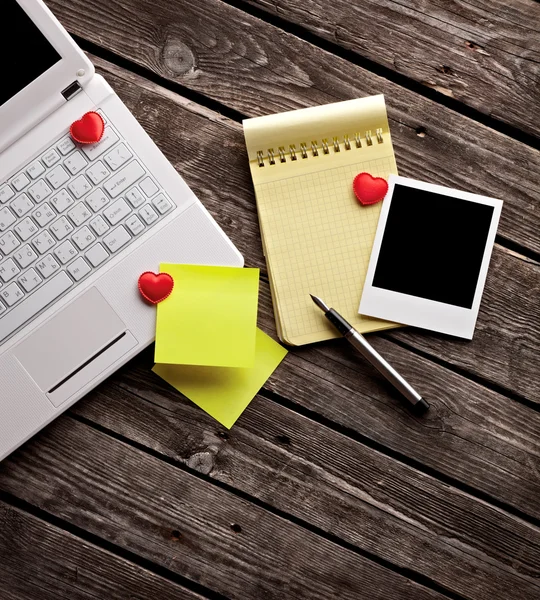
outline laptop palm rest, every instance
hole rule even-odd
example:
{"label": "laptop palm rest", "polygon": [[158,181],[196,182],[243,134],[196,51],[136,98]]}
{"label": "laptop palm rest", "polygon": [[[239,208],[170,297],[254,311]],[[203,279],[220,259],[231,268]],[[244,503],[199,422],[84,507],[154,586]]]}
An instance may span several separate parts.
{"label": "laptop palm rest", "polygon": [[30,335],[15,348],[14,355],[40,389],[45,393],[54,406],[58,407],[81,389],[137,344],[136,339],[126,328],[124,323],[96,288],[91,288],[64,308],[59,313]]}

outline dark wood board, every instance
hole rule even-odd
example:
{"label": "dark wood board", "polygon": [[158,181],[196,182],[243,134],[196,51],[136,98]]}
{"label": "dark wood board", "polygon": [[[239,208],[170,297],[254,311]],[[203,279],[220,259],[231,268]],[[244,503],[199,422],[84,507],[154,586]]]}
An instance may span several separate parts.
{"label": "dark wood board", "polygon": [[[379,93],[385,94],[400,174],[503,199],[505,203],[499,230],[502,237],[536,253],[540,252],[539,226],[540,152],[418,94],[404,88],[217,0],[194,3],[184,0],[139,0],[135,2],[95,0],[94,2],[51,0],[50,4],[70,31],[121,56],[157,74],[169,82],[178,83],[248,117]],[[327,12],[333,4],[325,3]]]}
{"label": "dark wood board", "polygon": [[61,418],[0,464],[0,489],[80,528],[183,577],[234,600],[279,599],[285,598],[324,600],[331,598],[357,600],[361,593],[371,600],[444,600],[444,596],[358,554],[326,539],[229,492],[210,485],[204,480],[69,418]]}
{"label": "dark wood board", "polygon": [[396,74],[410,78],[419,84],[463,103],[483,113],[536,136],[540,134],[537,116],[540,109],[540,7],[535,0],[515,0],[510,3],[499,0],[458,2],[441,0],[429,2],[418,0],[363,0],[355,2],[344,0],[243,0],[248,3],[301,27],[331,43],[355,53],[360,59],[368,59]]}
{"label": "dark wood board", "polygon": [[242,118],[384,92],[400,174],[502,198],[505,204],[474,341],[465,342],[409,328],[371,335],[369,340],[433,405],[423,419],[410,415],[396,391],[340,340],[292,350],[230,432],[151,373],[153,347],[147,349],[0,465],[0,600],[91,599],[286,600],[534,600],[540,597],[540,312],[537,300],[540,289],[540,153],[538,147],[539,4],[529,0],[504,3],[426,1],[212,0],[196,3],[183,0],[45,0],[63,23],[75,34],[115,89],[245,256],[247,265],[261,268],[259,326],[276,338],[266,269],[241,125]]}
{"label": "dark wood board", "polygon": [[241,491],[367,552],[378,556],[401,568],[415,572],[470,600],[487,600],[513,592],[521,598],[536,598],[540,593],[538,555],[540,547],[540,529],[493,507],[347,437],[259,395],[231,431],[227,431],[155,376],[149,376],[153,353],[149,349],[129,366],[75,407],[72,412],[142,446],[150,449],[228,486]]}
{"label": "dark wood board", "polygon": [[[175,95],[148,81],[96,59],[99,66],[160,147],[185,178],[240,249],[249,265],[266,269],[262,252],[255,203],[241,126],[237,123]],[[540,332],[540,313],[534,290],[540,290],[540,265],[502,247],[495,246],[474,339],[470,342],[412,329],[386,334],[445,362],[534,402],[540,402],[540,380],[530,377],[531,373],[540,372],[540,353],[537,348]]]}
{"label": "dark wood board", "polygon": [[99,599],[116,600],[147,600],[152,597],[158,600],[204,600],[204,597],[110,552],[81,539],[22,510],[0,501],[0,597],[4,600],[93,600]]}

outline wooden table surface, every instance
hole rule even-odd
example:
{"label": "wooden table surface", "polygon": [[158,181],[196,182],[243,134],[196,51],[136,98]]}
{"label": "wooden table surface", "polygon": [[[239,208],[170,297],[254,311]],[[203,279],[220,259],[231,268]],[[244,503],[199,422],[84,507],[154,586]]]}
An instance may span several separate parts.
{"label": "wooden table surface", "polygon": [[153,348],[148,349],[0,465],[0,599],[5,600],[113,599],[372,600],[531,600],[540,598],[540,367],[539,363],[540,219],[540,4],[533,0],[198,0],[48,0],[50,6],[242,252],[248,266],[261,268],[259,325],[275,337],[271,302],[241,124],[243,118],[384,92],[400,174],[504,199],[504,207],[474,340],[468,342],[409,328],[370,336],[371,342],[430,400],[432,410],[422,419],[406,411],[396,392],[340,340],[292,350],[231,431],[227,431],[151,373]]}

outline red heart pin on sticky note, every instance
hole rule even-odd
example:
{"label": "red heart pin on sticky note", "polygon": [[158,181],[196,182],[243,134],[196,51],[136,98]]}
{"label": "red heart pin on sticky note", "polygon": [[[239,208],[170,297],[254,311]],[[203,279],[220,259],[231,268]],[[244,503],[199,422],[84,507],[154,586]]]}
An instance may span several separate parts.
{"label": "red heart pin on sticky note", "polygon": [[354,178],[353,185],[354,192],[357,198],[362,205],[371,205],[383,200],[388,190],[388,185],[386,180],[382,178],[376,178],[368,173],[364,172],[359,174]]}
{"label": "red heart pin on sticky note", "polygon": [[93,144],[99,142],[103,136],[105,125],[103,119],[99,113],[91,111],[85,114],[81,119],[76,121],[71,125],[70,130],[71,137],[77,142],[81,144]]}
{"label": "red heart pin on sticky note", "polygon": [[139,290],[142,296],[149,302],[153,304],[156,304],[164,300],[172,293],[174,286],[174,281],[172,276],[167,273],[162,273],[156,274],[152,272],[145,272],[139,277],[138,284]]}

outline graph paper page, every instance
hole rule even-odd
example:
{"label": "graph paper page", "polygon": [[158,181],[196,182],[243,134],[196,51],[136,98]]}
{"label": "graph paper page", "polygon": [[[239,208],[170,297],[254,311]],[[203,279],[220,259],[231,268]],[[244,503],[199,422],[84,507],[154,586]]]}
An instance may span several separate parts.
{"label": "graph paper page", "polygon": [[[386,119],[383,98],[378,96],[376,120],[370,110],[371,121],[379,123],[377,128],[383,128],[382,143],[376,142],[374,125],[372,142],[369,146],[364,138],[360,149],[353,143],[348,151],[342,143],[337,153],[331,144],[327,154],[321,151],[315,156],[309,151],[307,158],[280,162],[276,152],[276,164],[263,167],[251,163],[264,248],[269,271],[278,331],[282,340],[289,344],[300,345],[336,337],[336,333],[310,298],[310,293],[319,296],[338,311],[361,332],[366,332],[394,327],[394,323],[360,316],[357,312],[377,225],[381,204],[364,207],[357,202],[352,189],[353,176],[363,171],[385,178],[397,171]],[[333,123],[334,131],[327,134],[326,139],[363,129],[361,100],[327,106],[349,105],[352,110],[341,112],[340,118],[350,122]],[[311,143],[312,137],[308,133],[311,129],[309,120],[303,125],[307,133],[297,132],[296,148],[300,147],[302,136]],[[279,138],[279,124],[274,124],[269,130]],[[306,109],[285,114],[289,120],[293,115],[314,109]],[[268,143],[257,139],[257,145],[267,150]]]}

